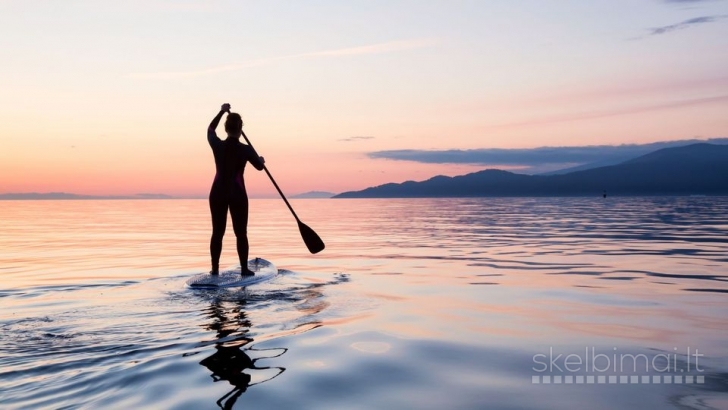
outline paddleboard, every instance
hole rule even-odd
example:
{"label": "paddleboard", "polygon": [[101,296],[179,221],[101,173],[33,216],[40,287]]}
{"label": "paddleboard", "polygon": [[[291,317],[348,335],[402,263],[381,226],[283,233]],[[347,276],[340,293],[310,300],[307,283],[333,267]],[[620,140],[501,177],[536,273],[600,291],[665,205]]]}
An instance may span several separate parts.
{"label": "paddleboard", "polygon": [[248,261],[248,268],[256,274],[249,276],[241,276],[241,272],[240,268],[226,271],[222,271],[217,275],[212,275],[208,273],[199,274],[194,276],[187,281],[186,285],[191,288],[204,289],[211,289],[235,287],[245,287],[267,281],[275,277],[278,273],[277,269],[271,262],[261,258],[255,258]]}

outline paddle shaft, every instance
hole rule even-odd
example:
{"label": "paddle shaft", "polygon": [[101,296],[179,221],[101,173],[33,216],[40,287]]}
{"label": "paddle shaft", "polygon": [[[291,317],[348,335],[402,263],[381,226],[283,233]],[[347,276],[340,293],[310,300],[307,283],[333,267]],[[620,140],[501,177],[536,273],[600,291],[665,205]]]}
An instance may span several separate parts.
{"label": "paddle shaft", "polygon": [[[325,249],[325,244],[318,235],[318,234],[300,220],[285,196],[267,168],[263,163],[263,168],[278,192],[297,222],[300,234],[309,251],[313,254],[320,252]],[[258,155],[250,141],[241,129],[241,133],[245,140],[254,152]]]}
{"label": "paddle shaft", "polygon": [[[263,168],[269,178],[278,192],[281,197],[296,220],[296,221],[300,223],[300,220],[290,204],[271,174],[267,168],[265,164],[263,164]],[[242,129],[241,131],[242,135],[245,140],[250,147],[257,153],[254,148],[252,144]]]}

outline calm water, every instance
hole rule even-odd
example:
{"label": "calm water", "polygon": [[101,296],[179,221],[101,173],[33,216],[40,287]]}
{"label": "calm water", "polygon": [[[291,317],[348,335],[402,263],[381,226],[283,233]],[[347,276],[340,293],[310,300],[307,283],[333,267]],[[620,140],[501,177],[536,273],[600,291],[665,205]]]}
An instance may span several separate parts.
{"label": "calm water", "polygon": [[[205,200],[93,201],[0,201],[0,408],[241,409],[397,409],[401,408],[496,409],[728,408],[728,198],[585,198],[579,199],[301,200],[293,204],[302,219],[328,243],[322,255],[308,255],[292,219],[281,200],[251,200],[251,255],[271,259],[282,272],[276,280],[244,290],[194,291],[184,288],[185,279],[208,268],[209,216]],[[221,266],[235,264],[234,241],[229,227]]]}

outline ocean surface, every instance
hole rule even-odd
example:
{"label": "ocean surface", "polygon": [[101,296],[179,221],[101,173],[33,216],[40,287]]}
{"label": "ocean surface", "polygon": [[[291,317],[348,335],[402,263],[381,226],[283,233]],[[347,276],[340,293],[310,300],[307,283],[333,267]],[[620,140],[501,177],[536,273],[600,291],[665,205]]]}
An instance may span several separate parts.
{"label": "ocean surface", "polygon": [[[293,219],[281,200],[252,200],[250,219],[251,254],[273,261],[281,272],[275,280],[245,289],[197,291],[184,287],[188,277],[208,270],[209,215],[206,200],[134,200],[0,201],[0,409],[231,409],[728,409],[728,198],[614,198],[339,200],[293,200],[295,210],[327,243],[326,251],[314,256],[307,253]],[[221,267],[237,264],[232,227],[227,228]]]}

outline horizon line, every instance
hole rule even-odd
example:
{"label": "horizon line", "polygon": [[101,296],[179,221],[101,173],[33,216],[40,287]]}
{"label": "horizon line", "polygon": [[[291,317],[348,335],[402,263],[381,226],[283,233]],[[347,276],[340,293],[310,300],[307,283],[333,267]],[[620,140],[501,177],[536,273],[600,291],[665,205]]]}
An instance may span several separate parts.
{"label": "horizon line", "polygon": [[[6,192],[0,193],[0,200],[160,200],[169,199],[174,200],[197,199],[208,199],[208,195],[181,195],[159,194],[110,194],[106,195],[80,194],[69,192],[64,192],[52,191],[50,192]],[[251,195],[248,199],[280,199],[279,195]],[[320,198],[299,197],[311,192],[305,192],[288,196],[286,198],[299,199],[324,199]],[[334,196],[340,193],[329,193]]]}

